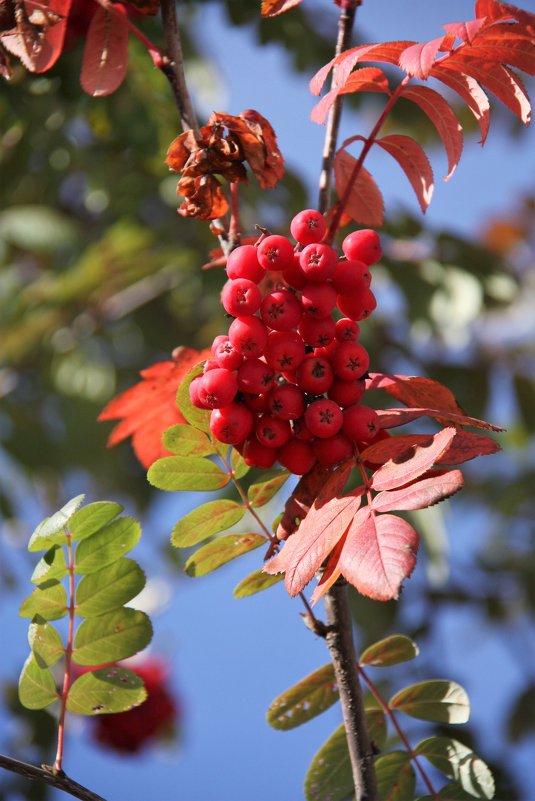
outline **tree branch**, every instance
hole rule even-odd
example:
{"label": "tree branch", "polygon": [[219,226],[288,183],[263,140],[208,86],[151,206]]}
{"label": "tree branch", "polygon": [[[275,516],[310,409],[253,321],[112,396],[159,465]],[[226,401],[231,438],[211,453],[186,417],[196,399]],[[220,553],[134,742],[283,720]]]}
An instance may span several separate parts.
{"label": "tree branch", "polygon": [[324,596],[328,627],[326,639],[332,659],[340,697],[354,782],[356,801],[374,801],[378,800],[374,764],[374,756],[369,737],[353,639],[347,592],[347,581],[339,579]]}
{"label": "tree branch", "polygon": [[105,801],[105,799],[79,784],[62,772],[54,772],[53,768],[48,766],[38,767],[0,754],[0,767],[23,776],[31,780],[41,781],[51,785],[61,790],[82,801]]}
{"label": "tree branch", "polygon": [[185,75],[182,47],[176,12],[176,0],[162,0],[162,18],[166,47],[167,62],[161,65],[162,71],[166,76],[171,86],[179,113],[183,131],[192,130],[197,138],[199,134],[199,127],[187,85]]}

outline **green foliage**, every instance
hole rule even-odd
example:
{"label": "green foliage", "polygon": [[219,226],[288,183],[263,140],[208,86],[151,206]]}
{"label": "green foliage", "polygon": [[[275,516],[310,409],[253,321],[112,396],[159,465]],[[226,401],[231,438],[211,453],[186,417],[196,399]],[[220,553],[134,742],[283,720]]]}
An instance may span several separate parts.
{"label": "green foliage", "polygon": [[262,569],[258,569],[243,579],[234,589],[233,594],[235,598],[245,598],[269,588],[283,580],[283,574],[273,575],[265,573]]}
{"label": "green foliage", "polygon": [[245,514],[245,507],[233,501],[223,499],[206,503],[184,516],[175,526],[172,533],[171,540],[173,546],[183,548],[193,546],[239,522]]}
{"label": "green foliage", "polygon": [[444,680],[429,680],[414,684],[396,693],[389,701],[390,708],[401,711],[412,717],[441,723],[460,724],[467,722],[470,712],[470,706],[468,697],[464,689],[456,682]]}
{"label": "green foliage", "polygon": [[408,754],[403,751],[394,751],[383,756],[379,756],[375,763],[376,771],[378,797],[380,801],[413,801],[416,782],[416,776]]}
{"label": "green foliage", "polygon": [[353,779],[344,724],[341,724],[322,746],[313,758],[305,779],[305,795],[306,801],[346,801],[351,798],[354,791]]}
{"label": "green foliage", "polygon": [[79,495],[70,501],[50,518],[48,518],[44,521],[36,528],[31,537],[28,546],[30,552],[45,550],[56,544],[62,545],[66,544],[66,537],[64,529],[71,518],[84,501],[85,495]]}
{"label": "green foliage", "polygon": [[265,544],[267,539],[263,536],[255,533],[247,533],[243,534],[229,534],[216,538],[190,556],[185,565],[185,570],[188,575],[195,577],[206,575],[232,560]]}
{"label": "green foliage", "polygon": [[329,663],[315,671],[279,696],[271,703],[267,713],[267,721],[273,728],[281,730],[288,730],[296,727],[315,717],[332,706],[338,700],[339,696],[333,665]]}
{"label": "green foliage", "polygon": [[107,613],[123,606],[139,594],[144,587],[146,582],[145,574],[136,562],[128,558],[120,558],[119,560],[101,569],[82,578],[76,590],[76,613],[81,617],[93,617]]}
{"label": "green foliage", "polygon": [[465,792],[476,798],[493,799],[495,789],[493,777],[488,767],[472,750],[456,740],[448,737],[434,736],[420,742],[415,748],[415,753],[424,757],[436,768],[459,784]]}
{"label": "green foliage", "polygon": [[29,709],[41,709],[48,706],[59,698],[59,695],[54,677],[48,667],[40,667],[32,652],[28,657],[23,667],[19,681],[19,699],[24,706]]}
{"label": "green foliage", "polygon": [[272,475],[268,474],[263,476],[261,480],[250,485],[248,492],[248,497],[252,507],[255,508],[261,507],[270,501],[279,490],[285,483],[290,475],[288,471],[277,471]]}
{"label": "green foliage", "polygon": [[148,472],[147,477],[150,483],[158,489],[169,491],[207,491],[219,489],[229,484],[229,476],[218,465],[206,458],[175,456],[161,458],[152,464]]}
{"label": "green foliage", "polygon": [[210,412],[195,407],[191,402],[189,394],[189,387],[193,379],[204,372],[202,363],[195,366],[188,372],[178,388],[176,401],[179,408],[186,421],[193,427],[203,432],[208,433],[210,432],[209,424]]}
{"label": "green foliage", "polygon": [[164,431],[162,440],[164,447],[172,453],[181,456],[193,456],[202,457],[212,455],[216,452],[214,447],[208,436],[201,430],[187,424],[178,424]]}
{"label": "green foliage", "polygon": [[54,578],[41,584],[34,591],[20,606],[19,613],[21,617],[32,618],[38,614],[45,620],[55,620],[64,617],[67,613],[67,595],[64,586]]}
{"label": "green foliage", "polygon": [[78,545],[75,552],[75,562],[74,571],[78,574],[85,574],[94,572],[114,562],[134,548],[141,536],[141,527],[135,519],[128,517],[121,517],[102,527]]}
{"label": "green foliage", "polygon": [[133,671],[113,666],[115,667],[105,668],[86,673],[75,680],[70,689],[67,701],[67,710],[82,715],[90,715],[107,714],[127,711],[142,703],[148,697],[142,681]]}
{"label": "green foliage", "polygon": [[145,613],[129,608],[121,608],[100,616],[88,618],[81,623],[77,630],[74,640],[73,661],[80,665],[92,666],[125,659],[144,649],[149,643],[152,638],[152,627],[149,619]]}
{"label": "green foliage", "polygon": [[369,646],[362,653],[359,660],[361,664],[376,667],[386,667],[410,660],[416,657],[419,653],[416,644],[409,638],[403,635],[391,635],[391,636]]}

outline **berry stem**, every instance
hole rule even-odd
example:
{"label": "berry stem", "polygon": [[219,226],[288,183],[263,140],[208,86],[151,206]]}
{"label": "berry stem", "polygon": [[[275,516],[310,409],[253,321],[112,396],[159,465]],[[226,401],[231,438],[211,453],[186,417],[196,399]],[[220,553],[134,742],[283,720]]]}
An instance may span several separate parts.
{"label": "berry stem", "polygon": [[65,655],[65,670],[61,698],[61,706],[58,727],[58,736],[56,758],[55,757],[54,770],[58,773],[62,771],[62,765],[64,749],[65,721],[67,698],[70,687],[71,679],[72,656],[74,636],[75,600],[75,590],[74,567],[72,536],[69,530],[65,530],[67,543],[68,559],[68,589],[69,595],[68,618],[68,637]]}

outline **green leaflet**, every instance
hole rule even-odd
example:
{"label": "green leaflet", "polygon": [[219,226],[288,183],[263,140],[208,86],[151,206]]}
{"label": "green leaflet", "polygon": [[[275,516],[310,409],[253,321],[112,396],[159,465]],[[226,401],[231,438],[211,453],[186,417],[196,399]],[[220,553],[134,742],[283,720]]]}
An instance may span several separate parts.
{"label": "green leaflet", "polygon": [[209,491],[219,489],[227,485],[231,478],[218,465],[206,458],[175,456],[161,458],[152,464],[147,474],[148,482],[159,489],[169,491]]}
{"label": "green leaflet", "polygon": [[43,583],[34,590],[33,593],[24,600],[19,609],[19,616],[27,618],[32,618],[37,615],[46,620],[53,620],[62,618],[67,614],[68,608],[67,596],[64,586],[56,580],[52,579]]}
{"label": "green leaflet", "polygon": [[88,538],[109,523],[123,511],[123,507],[119,503],[105,501],[91,503],[79,509],[73,516],[69,525],[73,541],[78,541]]}
{"label": "green leaflet", "polygon": [[413,801],[416,782],[415,774],[409,756],[406,752],[395,751],[377,759],[375,763],[377,782],[377,788],[379,801]]}
{"label": "green leaflet", "polygon": [[133,671],[117,666],[111,666],[86,673],[81,676],[72,684],[67,697],[67,710],[82,715],[93,715],[115,713],[129,710],[140,704],[148,697],[142,680]]}
{"label": "green leaflet", "polygon": [[360,658],[360,663],[364,665],[368,665],[376,667],[385,667],[394,665],[415,658],[419,652],[415,643],[409,638],[403,635],[396,634],[388,637],[377,642],[365,649]]}
{"label": "green leaflet", "polygon": [[421,741],[415,748],[417,754],[423,756],[435,767],[451,779],[455,780],[462,789],[471,796],[482,799],[493,799],[495,789],[493,777],[487,765],[469,748],[458,741],[448,737],[434,736]]}
{"label": "green leaflet", "polygon": [[368,729],[368,732],[370,740],[377,749],[383,749],[386,743],[388,731],[385,714],[382,709],[375,707],[366,707],[365,712]]}
{"label": "green leaflet", "polygon": [[270,575],[260,569],[255,571],[242,580],[235,588],[233,592],[234,597],[238,599],[248,597],[266,589],[278,583],[283,580],[284,574]]}
{"label": "green leaflet", "polygon": [[208,436],[202,431],[190,425],[181,423],[173,426],[164,431],[162,438],[162,443],[167,450],[174,454],[182,456],[195,456],[202,457],[212,455],[216,452],[214,447]]}
{"label": "green leaflet", "polygon": [[329,663],[315,671],[276,698],[271,704],[267,712],[267,721],[274,729],[288,730],[296,727],[315,717],[332,706],[339,698],[338,687],[335,679],[333,666]]}
{"label": "green leaflet", "polygon": [[[465,791],[460,784],[456,783],[450,783],[446,785],[438,791],[438,795],[441,801],[474,801],[475,796]],[[427,796],[417,798],[417,801],[436,801],[431,795],[425,795]]]}
{"label": "green leaflet", "polygon": [[347,801],[354,797],[354,785],[344,725],[342,724],[333,733],[314,756],[306,775],[304,788],[306,801]]}
{"label": "green leaflet", "polygon": [[78,544],[75,554],[75,573],[84,574],[96,571],[117,560],[132,549],[140,539],[141,531],[139,523],[131,517],[120,517]]}
{"label": "green leaflet", "polygon": [[250,468],[246,463],[240,453],[233,447],[231,455],[231,466],[234,473],[235,478],[239,480],[243,477],[249,472]]}
{"label": "green leaflet", "polygon": [[41,668],[49,667],[58,662],[65,652],[62,640],[56,629],[42,617],[36,615],[29,627],[28,636],[28,641],[37,665]]}
{"label": "green leaflet", "polygon": [[76,593],[76,615],[88,618],[103,614],[123,606],[141,592],[146,582],[145,574],[134,560],[127,558],[122,558],[103,568],[84,577],[78,586]]}
{"label": "green leaflet", "polygon": [[48,667],[40,667],[37,662],[33,654],[30,654],[26,660],[21,673],[18,690],[19,695],[19,699],[22,705],[29,709],[42,709],[48,706],[59,698],[54,678]]}
{"label": "green leaflet", "polygon": [[64,531],[65,527],[76,511],[82,504],[85,497],[83,494],[72,499],[57,512],[39,524],[32,534],[28,546],[29,552],[35,552],[43,550],[47,550],[53,545],[66,543],[66,537]]}
{"label": "green leaflet", "polygon": [[128,608],[122,608],[100,616],[87,619],[81,623],[75,635],[74,642],[73,661],[80,665],[94,666],[116,661],[132,656],[146,647],[152,638],[152,626],[147,615],[143,612]]}
{"label": "green leaflet", "polygon": [[389,704],[390,708],[398,710],[416,718],[444,723],[458,724],[468,722],[470,709],[469,700],[465,690],[458,684],[452,681],[444,680],[430,680],[411,685],[397,693],[390,699]]}
{"label": "green leaflet", "polygon": [[175,526],[172,533],[171,540],[173,546],[183,548],[193,546],[213,535],[229,528],[241,520],[245,513],[245,507],[233,501],[223,499],[206,503],[184,516]]}
{"label": "green leaflet", "polygon": [[37,564],[31,577],[32,584],[41,584],[46,581],[53,579],[61,580],[67,573],[67,564],[63,547],[56,545],[50,548],[44,555]]}
{"label": "green leaflet", "polygon": [[288,471],[277,471],[275,475],[269,474],[260,481],[251,485],[248,490],[248,498],[254,508],[261,507],[270,501],[287,480],[290,474]]}
{"label": "green leaflet", "polygon": [[187,422],[195,428],[207,433],[210,432],[209,422],[210,418],[210,412],[195,407],[191,402],[189,394],[189,387],[192,380],[197,376],[202,374],[204,362],[202,362],[190,369],[182,381],[178,389],[176,398],[177,404],[183,416]]}
{"label": "green leaflet", "polygon": [[244,534],[231,534],[220,537],[208,543],[193,554],[187,561],[185,565],[185,570],[191,577],[204,576],[239,556],[265,544],[266,540],[262,535],[252,533]]}

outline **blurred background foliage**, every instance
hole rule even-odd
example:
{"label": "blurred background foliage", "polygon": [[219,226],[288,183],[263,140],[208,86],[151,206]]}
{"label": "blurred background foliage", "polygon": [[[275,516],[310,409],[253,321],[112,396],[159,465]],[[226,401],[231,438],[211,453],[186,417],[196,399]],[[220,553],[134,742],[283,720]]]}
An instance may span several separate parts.
{"label": "blurred background foliage", "polygon": [[[152,68],[137,41],[131,44],[128,79],[116,94],[94,101],[79,89],[80,39],[73,38],[69,50],[49,74],[35,77],[16,67],[13,80],[0,89],[0,263],[0,469],[1,555],[4,593],[17,581],[16,558],[27,537],[27,490],[46,511],[64,503],[72,476],[82,476],[91,496],[121,499],[133,513],[147,511],[153,495],[128,445],[106,451],[107,427],[95,421],[108,399],[137,381],[138,370],[168,357],[177,344],[205,347],[225,325],[218,302],[222,271],[200,269],[217,243],[206,224],[176,217],[175,184],[164,164],[166,148],[178,132],[176,114],[165,78]],[[459,546],[450,548],[439,508],[421,514],[417,524],[424,537],[423,570],[411,582],[410,601],[383,605],[353,597],[353,608],[363,645],[397,629],[416,636],[427,656],[421,671],[441,675],[440,615],[456,614],[461,607],[477,617],[490,636],[513,647],[510,630],[517,633],[522,680],[509,698],[507,714],[496,721],[501,747],[494,751],[499,800],[522,799],[523,779],[511,771],[511,751],[533,743],[535,720],[535,600],[534,483],[535,197],[519,197],[507,217],[490,220],[479,238],[468,241],[448,231],[431,231],[405,211],[387,219],[384,235],[385,258],[375,270],[374,284],[380,304],[363,335],[377,371],[427,375],[449,385],[468,414],[508,427],[500,437],[503,453],[468,467],[466,489],[456,499],[457,519],[474,520],[479,533],[457,564]],[[306,5],[271,21],[259,21],[257,4],[241,0],[226,0],[227,19],[261,44],[275,41],[289,50],[292,69],[311,72],[330,58],[332,37],[320,33],[325,27],[307,15]],[[266,195],[252,184],[243,191],[245,235],[272,213],[283,220],[310,203],[303,177],[289,172],[280,187]],[[199,65],[203,59],[189,30],[206,3],[190,2],[182,19],[188,63]],[[399,104],[396,125],[429,136],[412,104]],[[37,750],[45,743],[43,715],[32,716]],[[2,798],[9,798],[16,779],[2,777]],[[143,27],[158,40],[158,20],[143,20]],[[8,687],[6,703],[14,714],[29,716],[18,708]],[[509,124],[503,126],[503,136],[525,135]],[[42,798],[44,790],[33,789],[28,798]],[[471,731],[476,745],[481,732]]]}

